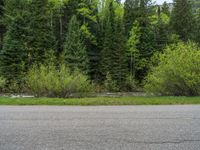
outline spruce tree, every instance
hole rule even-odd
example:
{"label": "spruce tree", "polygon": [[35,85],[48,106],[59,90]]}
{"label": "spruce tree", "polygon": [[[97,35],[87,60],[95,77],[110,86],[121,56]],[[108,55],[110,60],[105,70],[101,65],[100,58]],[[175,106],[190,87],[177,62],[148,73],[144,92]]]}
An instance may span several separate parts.
{"label": "spruce tree", "polygon": [[169,16],[170,16],[170,12],[169,7],[166,1],[165,1],[162,6],[161,8],[161,12]]}
{"label": "spruce tree", "polygon": [[115,21],[114,23],[115,14],[113,4],[113,2],[110,2],[106,8],[105,8],[107,13],[105,14],[108,16],[104,16],[105,18],[105,20],[103,20],[104,26],[103,25],[104,31],[103,30],[104,34],[103,41],[103,46],[101,52],[101,72],[105,78],[108,73],[112,76],[111,70],[113,69],[112,64],[112,57],[114,50],[115,52],[113,40],[115,35],[113,35],[115,27]]}
{"label": "spruce tree", "polygon": [[3,43],[3,36],[6,31],[6,28],[4,24],[3,25],[3,21],[4,11],[3,11],[5,3],[4,0],[1,0],[0,3],[0,51],[2,49]]}
{"label": "spruce tree", "polygon": [[80,0],[80,2],[78,4],[77,13],[77,17],[80,23],[81,27],[80,29],[81,29],[83,36],[84,43],[86,47],[89,61],[89,68],[88,73],[91,79],[95,79],[98,80],[99,68],[98,69],[99,57],[99,52],[97,48],[97,17],[98,9],[97,11],[98,0]]}
{"label": "spruce tree", "polygon": [[113,78],[117,83],[120,89],[125,88],[123,87],[126,80],[127,75],[128,71],[128,67],[127,62],[128,61],[126,53],[126,46],[125,29],[123,24],[123,20],[120,18],[119,17],[115,25],[115,29],[114,36],[115,34],[114,43],[114,50],[112,56],[113,62],[113,68],[112,70]]}
{"label": "spruce tree", "polygon": [[193,31],[194,27],[194,17],[192,11],[192,5],[190,0],[174,0],[174,8],[173,8],[171,16],[170,21],[171,28],[173,32],[174,33],[180,36],[180,39],[184,41],[188,41],[192,36]]}
{"label": "spruce tree", "polygon": [[50,12],[48,9],[48,0],[32,0],[29,5],[29,9],[31,16],[30,15],[29,32],[29,37],[27,37],[27,43],[29,51],[29,63],[32,64],[36,63],[39,64],[45,62],[47,58],[45,57],[47,52],[48,54],[50,50],[55,50],[55,37],[53,33],[53,29],[51,25],[51,17]]}
{"label": "spruce tree", "polygon": [[104,81],[106,79],[106,75],[109,74],[111,77],[117,84],[119,88],[122,88],[124,82],[127,74],[127,62],[126,53],[125,48],[126,50],[126,45],[125,32],[122,19],[120,16],[117,16],[115,9],[114,4],[116,4],[115,6],[121,6],[113,1],[110,1],[105,9],[107,13],[106,14],[104,22],[104,30],[103,47],[101,53],[101,71],[104,77]]}
{"label": "spruce tree", "polygon": [[196,22],[195,25],[195,30],[196,32],[194,34],[195,39],[194,37],[195,42],[197,42],[200,46],[200,9],[198,9],[196,14],[195,21]]}
{"label": "spruce tree", "polygon": [[63,50],[63,46],[65,31],[66,31],[64,27],[66,26],[66,21],[69,20],[65,18],[66,5],[68,4],[68,1],[64,0],[63,1],[59,0],[60,1],[54,0],[49,0],[49,4],[48,5],[51,17],[51,26],[53,30],[54,35],[56,39],[56,52],[58,56],[62,51]]}
{"label": "spruce tree", "polygon": [[149,63],[150,59],[153,54],[155,50],[155,39],[153,27],[151,24],[150,19],[149,19],[151,15],[151,6],[150,8],[148,4],[152,1],[144,0],[140,0],[139,11],[140,13],[137,19],[136,20],[138,21],[140,29],[140,35],[139,44],[137,44],[137,48],[139,51],[139,58],[140,60],[138,66],[137,64],[137,69],[135,73],[136,75],[136,79],[140,82],[143,80],[147,73],[149,68]]}
{"label": "spruce tree", "polygon": [[156,44],[155,48],[157,52],[158,51],[161,52],[167,44],[168,44],[170,35],[169,28],[169,22],[167,20],[169,19],[165,20],[163,19],[163,15],[166,19],[167,18],[169,17],[164,15],[168,15],[162,12],[160,6],[158,6],[157,11],[157,21],[155,25],[155,40]]}
{"label": "spruce tree", "polygon": [[27,14],[26,7],[27,5],[24,0],[13,0],[11,1],[7,1],[5,8],[5,15],[9,18],[6,18],[9,23],[8,25],[7,23],[7,31],[4,40],[3,48],[1,52],[0,53],[0,72],[2,76],[6,79],[7,79],[7,83],[8,85],[13,82],[19,83],[23,82],[21,80],[23,75],[26,70],[26,64],[28,55],[27,54],[26,44],[24,43],[26,30],[26,24]]}
{"label": "spruce tree", "polygon": [[124,4],[124,23],[126,31],[127,36],[128,35],[131,29],[134,22],[135,22],[139,15],[139,8],[138,10],[139,6],[140,0],[126,0]]}
{"label": "spruce tree", "polygon": [[68,26],[68,30],[66,36],[66,38],[64,46],[63,56],[65,60],[66,65],[67,65],[73,70],[78,69],[86,73],[88,72],[88,58],[85,45],[84,44],[84,40],[83,42],[82,35],[80,29],[80,24],[77,19],[76,16],[73,16],[70,21],[70,22]]}

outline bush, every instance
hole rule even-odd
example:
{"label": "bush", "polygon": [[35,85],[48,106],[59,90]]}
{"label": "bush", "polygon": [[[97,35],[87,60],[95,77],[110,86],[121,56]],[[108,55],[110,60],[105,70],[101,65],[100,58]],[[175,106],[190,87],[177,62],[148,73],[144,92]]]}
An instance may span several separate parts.
{"label": "bush", "polygon": [[138,89],[136,80],[131,76],[128,76],[126,79],[126,80],[124,84],[124,89],[123,87],[124,90],[122,91],[135,92],[138,90]]}
{"label": "bush", "polygon": [[163,54],[159,55],[159,62],[158,66],[152,68],[152,71],[149,73],[145,87],[145,91],[159,95],[164,95],[185,96],[195,96],[200,95],[200,48],[197,47],[196,44],[190,42],[185,44],[183,43],[179,43],[176,45],[169,46],[164,52]]}
{"label": "bush", "polygon": [[110,73],[107,73],[105,82],[104,83],[105,90],[109,92],[118,92],[119,90],[119,88],[116,81],[112,79],[112,78]]}
{"label": "bush", "polygon": [[0,91],[2,92],[4,90],[6,83],[6,79],[5,79],[2,77],[0,77]]}
{"label": "bush", "polygon": [[58,68],[52,65],[48,66],[40,65],[42,66],[36,67],[36,66],[31,69],[28,73],[26,80],[27,88],[28,86],[29,92],[30,92],[37,95],[37,96],[58,97],[82,97],[87,95],[88,93],[93,92],[94,87],[93,86],[87,78],[87,77],[78,71],[72,72],[66,67],[64,65]]}

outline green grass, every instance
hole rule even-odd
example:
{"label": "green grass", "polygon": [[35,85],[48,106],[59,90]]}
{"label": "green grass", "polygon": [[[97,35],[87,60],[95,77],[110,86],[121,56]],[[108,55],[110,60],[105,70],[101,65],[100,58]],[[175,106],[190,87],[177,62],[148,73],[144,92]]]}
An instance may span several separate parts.
{"label": "green grass", "polygon": [[86,106],[90,106],[109,105],[177,105],[182,104],[180,105],[187,104],[200,104],[200,97],[131,97],[111,98],[106,97],[88,98],[79,98],[81,99],[75,98],[71,99],[51,98],[12,98],[0,97],[0,105],[69,105]]}

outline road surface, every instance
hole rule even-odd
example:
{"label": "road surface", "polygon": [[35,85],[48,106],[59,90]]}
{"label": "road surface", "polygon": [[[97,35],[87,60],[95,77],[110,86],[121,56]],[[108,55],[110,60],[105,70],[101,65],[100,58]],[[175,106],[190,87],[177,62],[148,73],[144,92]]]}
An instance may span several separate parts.
{"label": "road surface", "polygon": [[186,105],[182,106],[123,106],[79,107],[71,107],[27,106],[0,106],[0,150],[200,150],[200,105],[195,106],[191,105]]}

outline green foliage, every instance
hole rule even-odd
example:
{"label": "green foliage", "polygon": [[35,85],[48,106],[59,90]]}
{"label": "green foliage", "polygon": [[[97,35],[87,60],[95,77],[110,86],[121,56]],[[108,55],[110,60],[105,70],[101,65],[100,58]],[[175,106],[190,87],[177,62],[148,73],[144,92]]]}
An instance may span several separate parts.
{"label": "green foliage", "polygon": [[104,81],[108,72],[109,72],[113,80],[115,80],[118,87],[122,88],[126,77],[127,71],[127,63],[126,50],[125,52],[126,46],[126,41],[125,37],[124,28],[121,16],[117,16],[116,9],[114,6],[117,6],[114,1],[110,1],[107,6],[105,11],[107,11],[107,15],[103,17],[102,21],[103,25],[103,34],[104,32],[103,39],[103,46],[101,52],[101,72],[104,77]]}
{"label": "green foliage", "polygon": [[115,80],[113,80],[110,74],[111,73],[107,73],[105,83],[104,81],[104,86],[106,90],[106,91],[113,92],[118,92],[119,90],[117,83]]}
{"label": "green foliage", "polygon": [[77,20],[76,16],[73,16],[71,19],[71,20],[68,27],[68,31],[66,37],[65,45],[64,46],[64,50],[63,54],[65,59],[65,63],[70,67],[70,69],[74,70],[77,68],[84,72],[88,72],[88,63],[89,63],[87,54],[85,44],[84,46],[84,41],[83,41],[79,23]]}
{"label": "green foliage", "polygon": [[2,92],[4,89],[6,85],[6,79],[2,77],[0,77],[0,91]]}
{"label": "green foliage", "polygon": [[128,76],[126,79],[124,86],[124,91],[133,92],[137,91],[138,87],[137,89],[137,84],[138,84],[135,79],[135,78],[132,77],[134,76]]}
{"label": "green foliage", "polygon": [[195,44],[191,43],[183,44],[185,43],[180,43],[176,45],[173,45],[167,48],[164,53],[159,56],[159,62],[158,66],[153,67],[152,72],[148,75],[147,80],[147,84],[146,82],[145,88],[148,92],[160,95],[165,95],[186,96],[193,96],[200,95],[200,48],[198,48]]}
{"label": "green foliage", "polygon": [[155,47],[156,51],[162,51],[169,42],[170,33],[169,32],[169,18],[166,14],[162,13],[161,14],[160,6],[158,6],[157,13],[157,20],[154,26],[155,28],[155,40],[156,44]]}
{"label": "green foliage", "polygon": [[87,0],[81,0],[79,4],[78,3],[78,7],[77,12],[79,16],[83,18],[83,22],[86,23],[86,20],[90,20],[91,21],[96,22],[96,16],[94,12],[96,8],[98,1],[96,0],[89,1]]}
{"label": "green foliage", "polygon": [[58,97],[72,97],[76,96],[81,97],[88,95],[88,93],[93,92],[94,92],[94,88],[93,86],[87,78],[87,77],[78,71],[71,72],[67,67],[63,65],[59,67],[54,67],[56,66],[52,65],[47,66],[42,65],[40,66],[35,66],[29,71],[26,79],[26,83],[28,88],[30,92],[37,95],[37,96]]}
{"label": "green foliage", "polygon": [[[7,24],[7,30],[6,34],[4,38],[4,43],[3,48],[0,53],[0,70],[1,76],[5,78],[7,81],[8,86],[12,81],[19,82],[20,84],[24,71],[26,70],[27,56],[28,56],[26,50],[26,43],[24,43],[24,35],[26,32],[26,27],[25,29],[27,15],[25,10],[26,2],[25,4],[23,0],[17,1],[19,0],[15,0],[11,1],[7,1],[5,8],[5,14],[7,17],[5,22],[10,24]],[[14,8],[15,5],[15,10]],[[10,9],[13,8],[12,10]]]}
{"label": "green foliage", "polygon": [[7,91],[16,92],[22,92],[24,83],[24,77],[33,65],[45,65],[54,64],[57,66],[64,64],[74,71],[78,69],[85,74],[100,87],[106,82],[112,91],[134,90],[136,83],[141,84],[146,76],[151,66],[159,64],[159,56],[167,45],[176,44],[182,41],[192,40],[200,44],[200,14],[198,10],[199,4],[198,0],[193,0],[194,4],[187,0],[174,0],[174,7],[171,15],[171,5],[165,2],[162,6],[157,6],[150,0],[125,0],[125,3],[119,0],[0,0],[0,76],[5,77]]}
{"label": "green foliage", "polygon": [[[139,60],[136,65],[137,69],[136,69],[134,74],[135,74],[136,79],[140,81],[141,82],[146,75],[149,69],[148,64],[150,58],[153,54],[156,45],[154,32],[153,27],[151,24],[151,20],[152,12],[153,7],[149,7],[151,6],[151,0],[127,0],[125,3],[125,17],[124,15],[126,31],[129,31],[131,27],[132,28],[133,22],[137,21],[139,25],[137,26],[141,29],[140,30],[139,42],[137,42],[136,48],[138,51],[138,60]],[[131,26],[130,25],[131,22]]]}
{"label": "green foliage", "polygon": [[194,39],[200,46],[200,8],[199,8],[195,16],[195,21],[196,19],[195,26],[196,24],[195,31]]}
{"label": "green foliage", "polygon": [[29,4],[29,14],[30,12],[29,20],[30,18],[29,22],[28,36],[26,37],[29,56],[29,64],[36,64],[34,63],[40,64],[44,63],[46,60],[45,55],[47,52],[48,51],[55,50],[55,37],[53,33],[53,29],[51,23],[51,14],[49,10],[48,9],[48,0],[31,0]]}
{"label": "green foliage", "polygon": [[171,14],[170,22],[171,28],[173,32],[174,33],[180,36],[180,39],[184,41],[189,41],[187,40],[191,39],[194,27],[194,16],[192,12],[192,6],[191,1],[187,0],[174,0],[174,7]]}
{"label": "green foliage", "polygon": [[3,9],[5,4],[4,0],[1,0],[0,3],[0,51],[2,49],[3,41],[3,36],[5,32],[5,30],[6,30],[4,25],[3,22],[3,17],[4,13]]}
{"label": "green foliage", "polygon": [[47,9],[47,1],[33,0],[35,1],[13,0],[8,0],[5,4],[4,22],[7,26],[7,31],[4,40],[3,48],[0,54],[0,62],[1,66],[0,67],[1,75],[7,79],[8,86],[13,83],[17,84],[21,84],[23,81],[23,77],[24,75],[31,65],[36,63],[38,64],[46,62],[50,58],[46,58],[48,51],[54,50],[54,37],[52,33],[52,29],[50,25],[50,17],[49,13]]}
{"label": "green foliage", "polygon": [[150,0],[126,0],[124,4],[124,23],[126,31],[127,36],[128,35],[130,30],[131,30],[133,24],[137,19],[138,21],[138,18],[142,19],[142,18],[146,18],[146,20],[148,23],[148,19],[145,17],[151,16],[152,14],[152,10],[150,9],[152,9],[151,5],[152,1]]}
{"label": "green foliage", "polygon": [[162,8],[161,6],[162,11],[160,11],[168,16],[170,16],[170,10],[168,9],[170,9],[166,1],[165,1],[162,6]]}
{"label": "green foliage", "polygon": [[138,66],[140,59],[139,61],[139,56],[140,54],[138,48],[137,50],[137,46],[140,42],[140,36],[141,36],[139,23],[136,21],[133,25],[131,32],[130,30],[130,35],[128,36],[130,36],[127,43],[128,54],[130,63],[130,77],[131,75],[134,79],[135,77],[135,73],[139,66]]}

